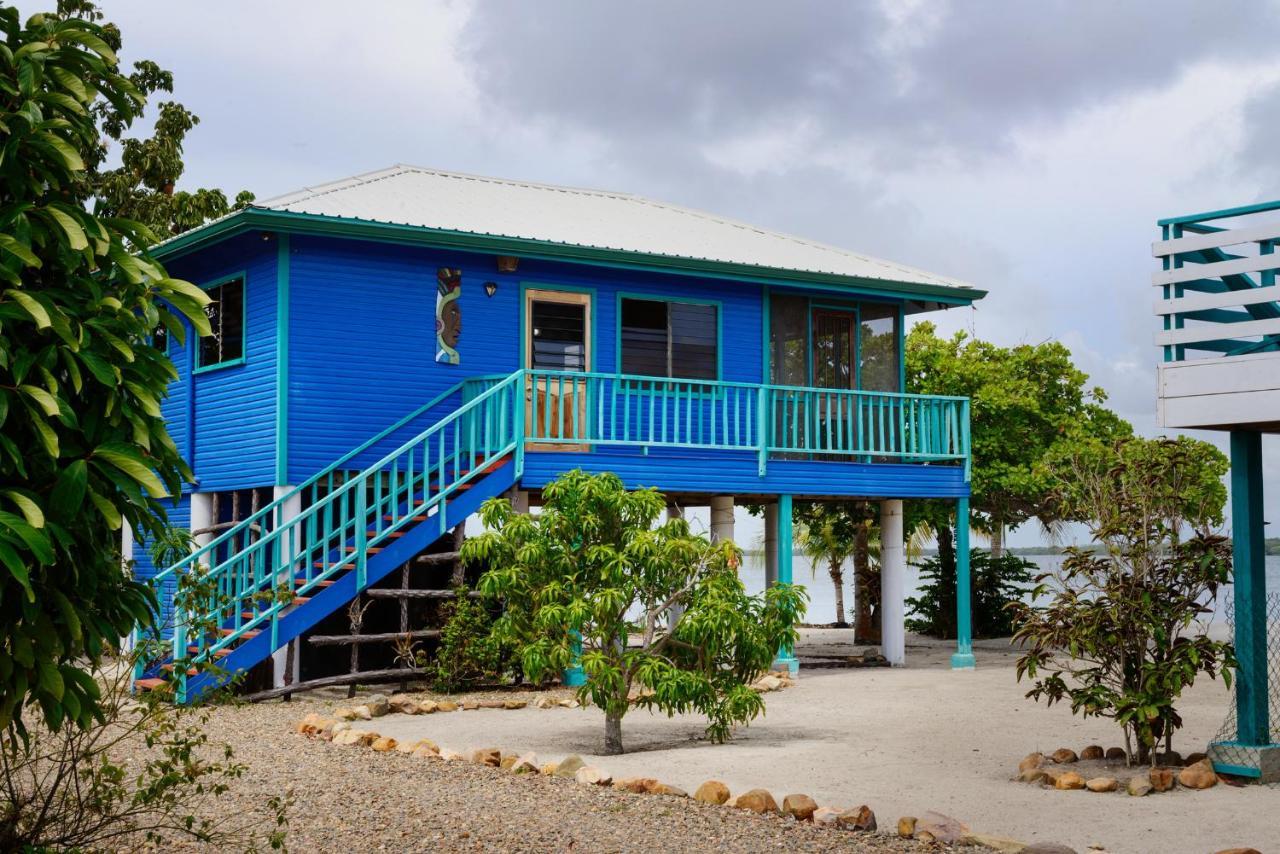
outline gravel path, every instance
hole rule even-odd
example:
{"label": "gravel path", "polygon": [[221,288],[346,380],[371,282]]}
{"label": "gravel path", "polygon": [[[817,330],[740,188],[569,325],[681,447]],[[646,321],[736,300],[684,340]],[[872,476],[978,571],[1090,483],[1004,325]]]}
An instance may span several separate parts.
{"label": "gravel path", "polygon": [[[208,727],[213,743],[228,742],[249,770],[220,801],[224,810],[253,811],[271,795],[292,790],[295,802],[289,813],[288,848],[295,852],[463,850],[620,852],[625,851],[785,851],[920,852],[926,847],[885,834],[859,834],[661,796],[632,794],[535,775],[522,775],[466,764],[431,761],[397,753],[376,753],[366,748],[337,746],[294,733],[293,724],[310,712],[329,713],[344,700],[313,698],[216,709]],[[896,817],[879,816],[882,826],[896,822]]]}

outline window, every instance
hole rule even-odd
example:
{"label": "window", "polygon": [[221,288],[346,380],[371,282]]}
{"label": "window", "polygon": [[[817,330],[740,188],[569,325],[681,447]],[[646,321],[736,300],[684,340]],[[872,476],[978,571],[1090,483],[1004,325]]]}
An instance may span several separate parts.
{"label": "window", "polygon": [[245,302],[244,278],[237,278],[208,289],[207,292],[212,301],[204,308],[212,331],[212,335],[198,339],[198,368],[206,368],[244,361],[244,338]]}
{"label": "window", "polygon": [[713,304],[670,302],[646,299],[624,298],[621,302],[620,334],[621,372],[628,374],[714,380],[718,378],[718,307]]}
{"label": "window", "polygon": [[582,372],[587,369],[586,332],[586,305],[582,303],[573,303],[534,299],[530,304],[530,312],[532,327],[530,365],[533,369]]}
{"label": "window", "polygon": [[901,355],[899,351],[899,310],[897,305],[867,302],[860,305],[860,365],[859,369],[860,387],[865,390],[895,392],[900,390]]}

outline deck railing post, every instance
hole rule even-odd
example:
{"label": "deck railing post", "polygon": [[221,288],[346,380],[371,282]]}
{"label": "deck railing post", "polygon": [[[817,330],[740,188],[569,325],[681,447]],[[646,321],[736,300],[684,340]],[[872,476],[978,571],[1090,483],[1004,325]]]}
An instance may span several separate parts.
{"label": "deck railing post", "polygon": [[761,385],[758,390],[757,397],[757,433],[758,455],[758,475],[761,477],[765,476],[767,468],[769,424],[771,393],[771,389],[767,386]]}
{"label": "deck railing post", "polygon": [[367,574],[367,546],[368,538],[366,534],[367,521],[366,516],[366,484],[362,478],[358,483],[358,488],[356,492],[356,507],[354,516],[353,533],[355,541],[356,557],[356,585],[358,590],[362,590],[366,586]]}

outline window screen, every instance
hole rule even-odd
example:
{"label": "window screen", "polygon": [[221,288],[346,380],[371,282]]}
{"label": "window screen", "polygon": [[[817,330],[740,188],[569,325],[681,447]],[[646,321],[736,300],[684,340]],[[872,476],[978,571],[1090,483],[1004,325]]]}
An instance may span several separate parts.
{"label": "window screen", "polygon": [[718,307],[713,305],[626,298],[622,300],[620,325],[621,372],[629,374],[715,380],[718,375]]}
{"label": "window screen", "polygon": [[244,280],[238,278],[210,288],[207,292],[212,301],[204,308],[213,334],[199,339],[199,367],[207,367],[244,359]]}
{"label": "window screen", "polygon": [[535,369],[582,372],[586,370],[586,310],[585,305],[535,300],[531,304],[532,333],[530,366]]}

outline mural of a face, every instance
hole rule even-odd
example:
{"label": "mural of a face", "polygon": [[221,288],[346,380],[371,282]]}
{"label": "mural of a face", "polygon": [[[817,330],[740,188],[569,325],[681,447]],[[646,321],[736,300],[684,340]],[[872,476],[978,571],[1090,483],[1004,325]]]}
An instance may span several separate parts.
{"label": "mural of a face", "polygon": [[435,326],[437,341],[436,361],[449,364],[460,364],[460,356],[457,348],[462,332],[462,318],[459,300],[461,292],[461,271],[454,268],[439,268],[437,272],[437,293]]}

